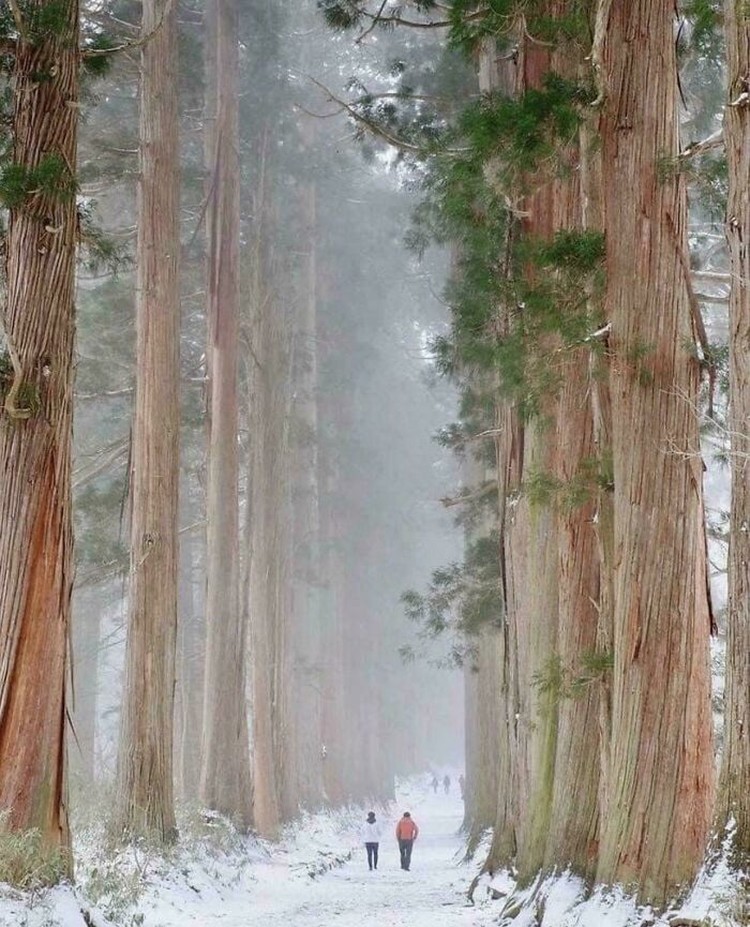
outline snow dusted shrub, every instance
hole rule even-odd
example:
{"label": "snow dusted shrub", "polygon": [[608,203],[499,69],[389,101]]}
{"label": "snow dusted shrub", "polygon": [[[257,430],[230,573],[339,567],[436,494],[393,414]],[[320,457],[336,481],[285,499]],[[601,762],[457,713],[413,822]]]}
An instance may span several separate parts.
{"label": "snow dusted shrub", "polygon": [[100,864],[84,870],[80,873],[79,878],[82,893],[86,899],[98,907],[109,920],[125,927],[140,927],[143,923],[144,915],[134,910],[145,888],[144,873],[137,867],[132,867],[120,857],[116,855],[106,859]]}
{"label": "snow dusted shrub", "polygon": [[735,878],[713,893],[714,906],[718,914],[717,920],[705,921],[710,927],[750,927],[750,884],[747,878],[735,873]]}
{"label": "snow dusted shrub", "polygon": [[179,846],[190,854],[191,850],[202,850],[212,857],[243,855],[247,852],[246,839],[229,819],[216,812],[195,804],[182,804],[178,809]]}
{"label": "snow dusted shrub", "polygon": [[52,848],[45,844],[39,831],[35,829],[22,832],[12,832],[6,827],[7,811],[0,815],[0,881],[25,891],[33,891],[54,885],[66,878],[70,871],[70,859],[68,851],[63,848]]}

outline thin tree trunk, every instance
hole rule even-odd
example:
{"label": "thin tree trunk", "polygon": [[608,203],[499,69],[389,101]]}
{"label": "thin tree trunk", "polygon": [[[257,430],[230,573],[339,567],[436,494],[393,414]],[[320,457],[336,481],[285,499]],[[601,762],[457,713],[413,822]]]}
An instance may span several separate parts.
{"label": "thin tree trunk", "polygon": [[211,0],[206,15],[212,20],[206,32],[216,43],[208,52],[209,68],[208,109],[215,111],[215,125],[210,126],[209,203],[207,211],[208,259],[207,275],[208,367],[210,378],[210,413],[207,496],[207,576],[206,599],[207,631],[201,796],[206,805],[233,818],[240,827],[250,826],[252,802],[245,683],[246,633],[239,601],[238,408],[239,270],[240,194],[238,139],[238,18],[236,0]]}
{"label": "thin tree trunk", "polygon": [[127,836],[146,836],[164,843],[176,836],[173,788],[173,723],[177,610],[179,448],[179,339],[180,327],[179,272],[179,158],[177,116],[177,44],[175,7],[171,0],[150,0],[143,5],[143,34],[154,34],[141,50],[140,176],[138,194],[136,393],[131,475],[132,508],[129,612],[123,709],[119,749],[116,824]]}
{"label": "thin tree trunk", "polygon": [[93,783],[95,778],[95,753],[99,652],[99,643],[101,624],[101,603],[95,590],[78,588],[73,595],[74,632],[71,650],[71,681],[69,701],[71,724],[67,739],[71,779],[79,779],[84,788]]}
{"label": "thin tree trunk", "polygon": [[713,802],[713,763],[708,642],[710,627],[706,579],[706,554],[702,507],[702,467],[697,420],[698,364],[688,346],[693,342],[687,278],[687,215],[684,177],[664,174],[659,164],[678,153],[677,96],[673,6],[652,0],[633,0],[610,7],[604,53],[605,99],[602,126],[607,272],[606,312],[612,327],[610,342],[614,480],[614,654],[611,757],[608,781],[610,790],[600,846],[599,879],[637,886],[639,899],[659,904],[693,879],[705,849]]}
{"label": "thin tree trunk", "polygon": [[22,7],[23,28],[15,51],[12,113],[13,163],[29,172],[44,163],[57,171],[56,190],[43,193],[28,174],[30,191],[10,209],[5,247],[7,295],[3,321],[4,351],[14,371],[0,383],[0,510],[0,807],[9,809],[8,827],[16,831],[37,827],[46,843],[68,849],[65,748],[66,678],[72,584],[71,461],[75,258],[77,219],[74,191],[77,142],[79,67],[77,2],[65,0],[56,8],[55,29],[45,29],[40,19],[51,4],[34,0]]}
{"label": "thin tree trunk", "polygon": [[725,109],[724,130],[729,171],[729,188],[727,233],[730,255],[730,380],[729,427],[731,439],[731,497],[725,712],[725,730],[718,807],[718,824],[723,828],[733,818],[732,839],[736,850],[745,856],[750,855],[750,574],[750,484],[747,471],[750,453],[750,248],[750,110],[742,95],[747,93],[750,70],[750,22],[735,0],[725,0],[729,103]]}
{"label": "thin tree trunk", "polygon": [[[319,808],[323,797],[322,740],[322,696],[323,692],[321,634],[320,567],[320,521],[318,403],[318,251],[317,184],[312,178],[303,189],[304,224],[307,254],[305,281],[302,294],[298,375],[295,390],[297,396],[297,477],[299,489],[296,495],[295,514],[293,630],[294,668],[292,679],[297,773],[295,802],[309,809]],[[315,138],[311,119],[302,128],[305,151],[312,152]]]}
{"label": "thin tree trunk", "polygon": [[[195,801],[199,796],[200,760],[202,722],[204,649],[203,642],[204,629],[200,616],[203,611],[196,607],[196,590],[193,578],[196,542],[194,532],[187,532],[180,542],[180,564],[178,588],[178,603],[179,611],[177,657],[177,683],[175,695],[175,781],[177,793],[182,800]],[[189,480],[184,478],[181,489],[183,520],[189,509]]]}
{"label": "thin tree trunk", "polygon": [[287,338],[289,321],[273,291],[278,271],[266,242],[269,211],[266,157],[268,136],[262,145],[261,172],[255,205],[256,233],[249,304],[253,314],[247,376],[250,442],[248,457],[248,503],[245,527],[249,557],[245,565],[244,594],[252,643],[254,822],[261,835],[275,837],[282,819],[291,817],[298,809],[298,769],[295,718],[290,721],[289,700],[295,685],[291,664],[288,628],[291,599],[291,560],[292,528],[290,486],[289,442],[292,396],[292,374],[297,338]]}
{"label": "thin tree trunk", "polygon": [[[335,507],[338,467],[329,446],[324,444],[321,449],[320,470],[322,475],[319,482],[326,489],[322,495],[321,518],[321,581],[324,585],[325,597],[323,606],[322,647],[323,660],[322,673],[323,690],[322,711],[322,724],[323,734],[321,748],[324,752],[323,769],[325,796],[330,805],[336,806],[344,804],[345,795],[343,759],[345,751],[347,714],[344,689],[344,674],[343,631],[339,602],[340,586],[336,581],[336,560],[335,553],[337,525]],[[328,421],[332,420],[330,407],[324,406]]]}

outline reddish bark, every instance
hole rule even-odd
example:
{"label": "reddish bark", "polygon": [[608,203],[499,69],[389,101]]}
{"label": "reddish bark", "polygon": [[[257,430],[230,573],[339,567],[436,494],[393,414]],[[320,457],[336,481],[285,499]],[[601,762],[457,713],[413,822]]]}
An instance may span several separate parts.
{"label": "reddish bark", "polygon": [[64,726],[66,714],[66,672],[73,570],[70,478],[71,462],[75,252],[77,233],[77,216],[73,191],[76,158],[78,79],[78,8],[75,0],[66,0],[60,11],[63,20],[54,31],[35,34],[35,18],[48,4],[36,1],[24,6],[25,28],[16,48],[13,82],[13,162],[31,171],[45,159],[55,158],[60,172],[54,193],[35,190],[10,209],[6,248],[7,299],[3,323],[7,355],[14,372],[0,387],[5,409],[0,414],[0,725],[0,806],[9,810],[12,830],[38,828],[49,845],[69,847],[65,794]]}
{"label": "reddish bark", "polygon": [[653,0],[611,5],[604,49],[605,100],[602,121],[607,277],[606,313],[611,323],[611,384],[614,479],[614,576],[612,732],[608,798],[600,848],[599,879],[636,885],[640,899],[661,903],[692,879],[704,854],[713,803],[713,763],[708,642],[710,625],[706,585],[706,555],[702,514],[702,471],[697,416],[698,365],[688,346],[694,341],[686,276],[687,216],[684,177],[659,170],[664,158],[678,154],[677,96],[673,6]]}

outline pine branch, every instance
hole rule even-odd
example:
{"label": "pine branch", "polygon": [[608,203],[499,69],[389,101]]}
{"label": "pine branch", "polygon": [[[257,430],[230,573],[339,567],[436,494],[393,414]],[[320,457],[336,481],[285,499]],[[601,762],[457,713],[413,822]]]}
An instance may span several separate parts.
{"label": "pine branch", "polygon": [[367,29],[362,32],[356,40],[357,44],[361,43],[367,35],[371,33],[375,29],[382,14],[387,4],[388,0],[382,0],[382,2],[378,12],[375,17],[373,17],[371,22]]}
{"label": "pine branch", "polygon": [[612,0],[598,0],[595,21],[594,35],[590,60],[594,73],[597,90],[597,96],[592,105],[597,108],[603,104],[606,93],[603,76],[603,56],[604,44],[609,22]]}
{"label": "pine branch", "polygon": [[[362,115],[356,108],[356,102],[350,103],[340,98],[327,87],[309,74],[308,79],[326,94],[329,101],[336,104],[339,108],[339,112],[345,112],[358,124],[362,126],[375,137],[379,138],[396,149],[422,157],[425,157],[433,153],[433,149],[410,142],[393,134],[376,122]],[[464,155],[470,152],[471,148],[457,148],[455,149],[445,149],[442,153],[450,155]],[[372,99],[372,95],[368,95],[367,99]],[[323,118],[329,118],[329,114]]]}
{"label": "pine branch", "polygon": [[731,275],[727,273],[707,271],[692,271],[692,277],[696,280],[720,284],[731,285]]}
{"label": "pine branch", "polygon": [[493,481],[489,481],[476,490],[456,497],[444,497],[439,500],[444,507],[448,508],[480,500],[489,496],[497,492],[497,484]]}
{"label": "pine branch", "polygon": [[712,150],[723,149],[725,144],[723,130],[721,128],[716,131],[706,138],[698,142],[692,143],[683,150],[678,157],[680,161],[701,155]]}
{"label": "pine branch", "polygon": [[[162,28],[170,13],[175,0],[166,0],[159,22],[156,25],[151,31],[139,37],[138,39],[128,40],[120,45],[109,48],[82,49],[81,53],[82,57],[86,59],[102,57],[120,53],[134,49],[140,48],[147,44],[157,35]],[[15,2],[15,0],[9,0],[9,2]]]}
{"label": "pine branch", "polygon": [[24,41],[28,41],[28,34],[21,10],[17,0],[7,0],[9,7],[11,11],[16,29],[21,39]]}
{"label": "pine branch", "polygon": [[695,291],[695,298],[702,302],[718,305],[727,305],[729,301],[729,296],[718,296]]}
{"label": "pine branch", "polygon": [[121,463],[123,458],[129,447],[129,437],[117,441],[101,452],[93,462],[79,468],[73,474],[73,488],[78,489],[92,481]]}

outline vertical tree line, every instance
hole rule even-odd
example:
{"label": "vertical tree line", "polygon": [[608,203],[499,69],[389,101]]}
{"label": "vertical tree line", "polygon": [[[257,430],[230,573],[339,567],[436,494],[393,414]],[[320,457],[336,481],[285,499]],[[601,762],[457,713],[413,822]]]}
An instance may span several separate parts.
{"label": "vertical tree line", "polygon": [[[453,96],[449,66],[424,76],[416,59],[405,62],[398,107],[370,76],[360,97],[337,100],[361,131],[390,142],[421,175],[426,199],[416,214],[415,244],[451,243],[457,259],[447,294],[453,318],[450,336],[436,341],[437,363],[462,389],[462,418],[443,434],[466,460],[461,520],[468,523],[464,564],[435,572],[427,593],[406,593],[407,612],[433,630],[450,629],[464,636],[467,671],[467,761],[469,796],[465,825],[474,840],[489,826],[494,838],[485,868],[514,865],[523,883],[567,865],[583,876],[634,888],[640,900],[663,904],[694,878],[708,848],[712,827],[743,820],[746,769],[744,585],[742,464],[747,417],[743,410],[744,175],[742,78],[745,17],[732,2],[724,12],[730,74],[724,133],[728,147],[731,304],[730,419],[733,482],[730,548],[726,726],[720,801],[715,801],[709,639],[715,624],[709,591],[701,438],[701,372],[713,383],[715,361],[693,285],[689,242],[686,157],[715,148],[716,138],[689,145],[680,140],[679,60],[690,40],[706,58],[707,38],[721,23],[713,3],[685,3],[677,43],[675,10],[655,2],[414,3],[398,6],[328,0],[321,4],[330,26],[357,31],[360,42],[379,27],[435,35],[435,58],[461,48],[478,75],[474,91]],[[441,99],[429,116],[417,101]],[[746,838],[742,824],[731,835],[740,848]]]}
{"label": "vertical tree line", "polygon": [[[103,165],[90,134],[78,158],[81,65],[118,55],[105,30],[123,18],[117,3],[83,17],[69,0],[28,0],[1,19],[9,136],[0,165],[4,258],[0,344],[0,803],[11,831],[39,830],[49,846],[69,851],[66,749],[71,634],[75,277],[78,254],[93,242],[112,264],[118,249],[91,225],[87,176],[97,178],[101,216],[123,215],[134,228],[133,266],[100,281],[80,273],[85,345],[94,328],[113,349],[108,371],[80,358],[94,386],[78,396],[79,422],[101,451],[78,472],[79,563],[93,565],[84,602],[105,617],[84,623],[93,637],[111,633],[116,604],[123,604],[122,692],[116,726],[101,713],[98,675],[113,675],[104,648],[92,639],[83,775],[115,773],[114,833],[169,842],[177,835],[174,791],[269,837],[302,810],[393,796],[394,776],[424,769],[440,733],[440,711],[415,712],[423,702],[455,712],[456,692],[424,661],[401,663],[451,634],[448,661],[464,670],[468,843],[493,833],[485,869],[513,866],[523,884],[562,867],[604,884],[624,883],[643,902],[663,905],[694,879],[712,838],[729,824],[738,861],[748,849],[747,508],[743,462],[747,449],[747,16],[734,0],[684,3],[676,42],[675,9],[656,0],[322,1],[320,19],[287,3],[216,1],[186,5],[181,21],[171,0],[145,1],[137,37],[139,73],[117,64],[95,123],[138,93],[138,128],[130,112]],[[728,179],[730,529],[725,728],[718,790],[714,770],[709,642],[712,630],[701,419],[717,370],[694,282],[686,159],[713,146],[680,139],[682,30],[693,40],[723,24],[729,76],[723,129]],[[426,593],[405,592],[409,630],[396,599],[434,569],[433,550],[452,547],[448,531],[425,502],[442,491],[435,451],[413,442],[414,416],[436,425],[439,411],[418,382],[431,364],[459,389],[459,420],[440,434],[459,453],[462,488],[444,503],[459,516],[464,559],[434,571]],[[410,238],[418,251],[437,241],[450,255],[448,333],[437,334],[436,309],[392,269],[408,185],[421,187]],[[407,60],[360,70],[349,98],[330,66],[324,21],[396,52],[401,31],[412,29]],[[321,127],[342,111],[353,121],[371,158],[361,160]],[[322,79],[302,88],[299,63]],[[109,764],[95,752],[116,742]],[[134,331],[117,329],[120,308]]]}
{"label": "vertical tree line", "polygon": [[[144,3],[141,22],[122,35],[132,11],[117,3],[86,13],[82,30],[75,5],[46,2],[16,5],[2,21],[2,66],[12,130],[0,169],[0,194],[5,212],[2,324],[0,331],[0,441],[3,459],[0,720],[2,806],[10,833],[37,829],[67,864],[70,845],[66,744],[73,751],[76,790],[103,776],[115,787],[108,830],[119,839],[168,843],[178,838],[177,802],[191,799],[269,837],[303,810],[392,796],[394,776],[426,765],[430,739],[415,747],[418,719],[401,710],[400,691],[412,699],[421,682],[450,710],[451,690],[429,666],[415,666],[409,686],[400,685],[399,643],[414,636],[402,624],[397,595],[432,560],[414,549],[425,495],[438,495],[437,480],[422,477],[436,459],[426,434],[415,459],[390,465],[390,451],[409,431],[380,401],[385,389],[396,388],[427,420],[436,413],[409,359],[435,315],[428,296],[408,300],[399,279],[388,280],[388,257],[374,256],[383,284],[372,293],[358,257],[369,236],[394,254],[403,213],[398,188],[376,171],[364,182],[373,218],[362,238],[349,234],[359,219],[358,159],[317,130],[309,87],[300,92],[291,77],[300,49],[283,33],[295,10],[288,4],[213,2],[201,4]],[[310,69],[322,66],[330,38],[310,8]],[[79,528],[74,660],[70,664],[73,512]],[[78,261],[79,382],[73,395],[74,296]],[[105,87],[98,99],[81,85],[82,66]],[[78,156],[80,110],[91,118]],[[74,398],[77,404],[76,459],[72,455]],[[361,305],[352,305],[352,279],[362,290]],[[405,325],[401,310],[410,301],[413,324]],[[450,547],[449,531],[439,525],[440,544]]]}

